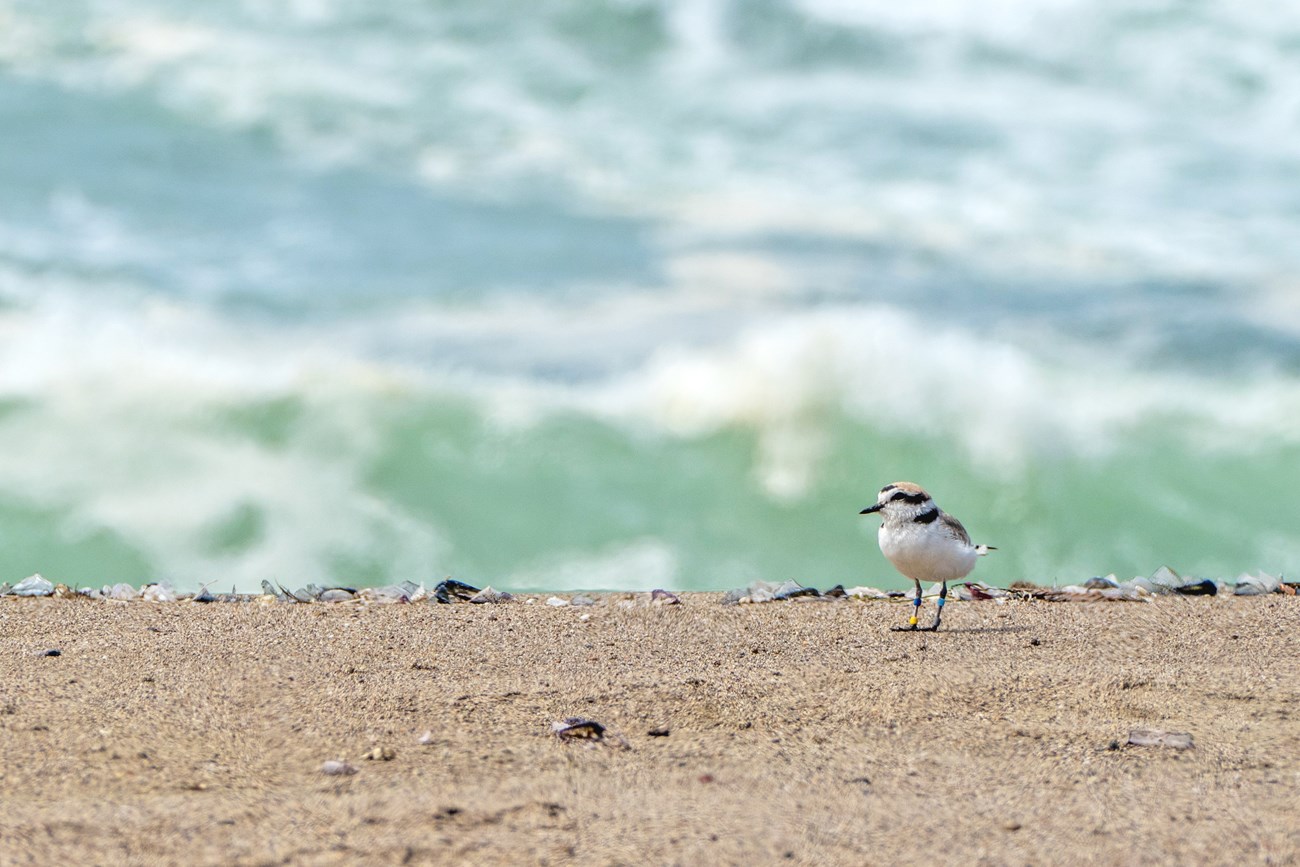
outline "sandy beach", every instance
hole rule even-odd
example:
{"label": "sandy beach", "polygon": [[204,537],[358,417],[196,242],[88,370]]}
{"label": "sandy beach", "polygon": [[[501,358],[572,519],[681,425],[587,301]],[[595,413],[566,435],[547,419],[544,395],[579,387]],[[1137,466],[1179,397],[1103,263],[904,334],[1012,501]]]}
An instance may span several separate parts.
{"label": "sandy beach", "polygon": [[[681,605],[650,608],[644,597],[610,593],[588,608],[529,605],[119,604],[89,600],[0,598],[0,862],[7,864],[849,864],[1296,863],[1300,849],[1300,606],[1295,597],[1164,599],[1151,603],[953,603],[938,634],[891,634],[907,613],[899,603],[813,600],[723,607],[717,594],[685,594]],[[561,741],[551,723],[578,715],[608,727],[604,742]],[[1125,744],[1138,727],[1190,733],[1191,749]],[[330,777],[320,770],[327,760],[346,761],[357,773]]]}

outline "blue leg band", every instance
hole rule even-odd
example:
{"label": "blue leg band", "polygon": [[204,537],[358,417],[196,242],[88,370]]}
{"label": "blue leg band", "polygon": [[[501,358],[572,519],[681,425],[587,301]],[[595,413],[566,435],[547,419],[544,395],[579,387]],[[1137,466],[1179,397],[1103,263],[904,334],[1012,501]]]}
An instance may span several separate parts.
{"label": "blue leg band", "polygon": [[937,600],[937,604],[940,609],[944,606],[946,599],[941,595]]}
{"label": "blue leg band", "polygon": [[917,607],[921,606],[922,602],[921,596],[919,595],[913,599],[913,605]]}

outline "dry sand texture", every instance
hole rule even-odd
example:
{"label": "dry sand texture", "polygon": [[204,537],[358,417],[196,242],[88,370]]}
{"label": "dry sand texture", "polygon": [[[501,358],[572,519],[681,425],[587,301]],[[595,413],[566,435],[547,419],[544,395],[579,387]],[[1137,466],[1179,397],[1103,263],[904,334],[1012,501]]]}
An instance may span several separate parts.
{"label": "dry sand texture", "polygon": [[[1296,863],[1300,842],[1300,605],[1295,597],[1178,599],[1142,604],[967,603],[950,606],[943,633],[891,634],[907,606],[886,603],[794,602],[725,607],[711,594],[688,594],[678,607],[621,609],[613,595],[586,609],[523,604],[434,606],[121,604],[59,599],[0,599],[0,860],[7,864],[761,864]],[[551,722],[574,715],[596,718],[630,746],[560,742]],[[1192,749],[1121,745],[1137,726],[1190,732]],[[319,770],[330,758],[350,761],[357,774],[330,778]],[[392,760],[363,758],[375,747],[396,751]]]}

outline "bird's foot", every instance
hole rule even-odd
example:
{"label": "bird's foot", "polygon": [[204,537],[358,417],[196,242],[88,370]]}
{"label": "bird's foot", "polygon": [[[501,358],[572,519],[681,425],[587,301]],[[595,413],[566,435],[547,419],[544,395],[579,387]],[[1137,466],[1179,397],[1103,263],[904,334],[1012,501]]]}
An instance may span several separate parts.
{"label": "bird's foot", "polygon": [[900,632],[918,631],[918,627],[916,619],[914,618],[906,625],[895,625],[890,627],[891,631]]}
{"label": "bird's foot", "polygon": [[917,629],[920,631],[928,631],[933,632],[937,631],[938,627],[940,626],[940,622],[937,620],[932,623],[926,626],[922,627],[912,627]]}

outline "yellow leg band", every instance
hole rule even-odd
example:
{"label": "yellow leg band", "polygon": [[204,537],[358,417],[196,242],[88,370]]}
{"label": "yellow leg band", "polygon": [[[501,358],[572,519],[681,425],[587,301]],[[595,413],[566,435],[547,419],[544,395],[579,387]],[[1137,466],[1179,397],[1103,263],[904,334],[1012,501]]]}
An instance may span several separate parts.
{"label": "yellow leg band", "polygon": [[914,626],[918,624],[918,618],[914,615],[909,618],[909,625]]}

